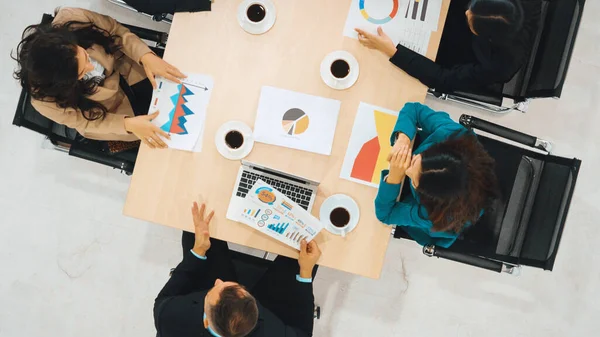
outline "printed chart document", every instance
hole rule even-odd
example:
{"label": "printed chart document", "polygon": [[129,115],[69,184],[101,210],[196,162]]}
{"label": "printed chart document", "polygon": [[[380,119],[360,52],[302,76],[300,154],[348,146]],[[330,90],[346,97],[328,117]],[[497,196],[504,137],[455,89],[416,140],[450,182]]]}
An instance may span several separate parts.
{"label": "printed chart document", "polygon": [[396,44],[400,44],[420,54],[425,55],[427,51],[430,37],[432,31],[437,31],[441,9],[442,0],[352,0],[344,29],[344,35],[355,39],[359,38],[354,28],[360,28],[370,33],[377,34],[377,28],[381,26],[384,31]]}
{"label": "printed chart document", "polygon": [[338,117],[341,105],[340,101],[319,97],[273,87],[263,86],[261,93],[254,128],[254,136],[256,141],[264,143],[326,155],[330,155],[334,138]]}
{"label": "printed chart document", "polygon": [[308,242],[314,239],[323,228],[323,226],[320,221],[290,199],[269,185],[262,181],[258,180],[245,198],[245,204],[239,210],[241,217],[243,223],[300,251],[300,243],[304,239]]}
{"label": "printed chart document", "polygon": [[390,140],[399,112],[361,102],[359,106],[344,160],[340,175],[341,178],[374,187],[378,187],[380,182],[382,170],[387,169],[389,165],[387,158],[392,148]]}
{"label": "printed chart document", "polygon": [[211,76],[200,74],[185,74],[189,76],[180,84],[161,78],[157,78],[157,89],[154,90],[149,113],[160,112],[158,116],[152,122],[171,135],[171,140],[164,139],[167,145],[171,148],[188,151],[201,152],[206,116],[206,112],[213,89],[213,80]]}

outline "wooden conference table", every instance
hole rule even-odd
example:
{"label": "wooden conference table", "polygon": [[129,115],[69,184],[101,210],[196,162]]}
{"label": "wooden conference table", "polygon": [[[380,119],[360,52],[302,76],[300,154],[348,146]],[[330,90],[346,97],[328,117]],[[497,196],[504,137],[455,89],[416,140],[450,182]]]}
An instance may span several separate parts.
{"label": "wooden conference table", "polygon": [[[208,107],[202,153],[195,153],[173,150],[152,150],[142,145],[124,208],[124,215],[193,232],[191,209],[192,201],[202,201],[217,212],[211,226],[211,236],[233,243],[295,258],[299,252],[244,225],[225,219],[226,212],[240,163],[223,158],[217,151],[213,141],[217,130],[226,121],[239,120],[253,127],[262,85],[267,85],[342,101],[331,157],[317,154],[257,143],[247,160],[321,182],[312,215],[318,216],[321,203],[332,194],[342,193],[351,196],[359,204],[361,215],[358,227],[345,238],[333,235],[325,230],[316,238],[323,253],[320,265],[372,278],[379,279],[392,228],[380,223],[375,216],[373,200],[377,189],[338,178],[360,101],[398,111],[408,101],[424,102],[427,88],[391,64],[381,53],[365,48],[357,41],[342,35],[351,0],[324,1],[320,0],[273,0],[277,9],[277,19],[273,28],[264,35],[253,36],[241,29],[236,18],[237,8],[241,1],[221,0],[213,3],[211,12],[175,14],[164,59],[186,72],[210,74],[215,80],[214,90]],[[336,50],[347,50],[356,57],[360,65],[360,76],[356,84],[348,90],[338,91],[327,87],[320,78],[320,63],[327,54]],[[432,33],[427,56],[435,59],[450,0],[444,0],[438,30]]]}

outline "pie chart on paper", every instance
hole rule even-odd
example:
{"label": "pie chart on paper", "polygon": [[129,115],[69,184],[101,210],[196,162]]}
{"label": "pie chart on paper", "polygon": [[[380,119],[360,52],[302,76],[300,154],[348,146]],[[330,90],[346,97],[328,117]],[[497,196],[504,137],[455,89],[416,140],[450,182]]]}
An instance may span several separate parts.
{"label": "pie chart on paper", "polygon": [[309,118],[307,114],[303,110],[296,108],[292,108],[285,112],[282,119],[282,123],[283,129],[287,135],[299,135],[303,133],[308,129],[309,125]]}

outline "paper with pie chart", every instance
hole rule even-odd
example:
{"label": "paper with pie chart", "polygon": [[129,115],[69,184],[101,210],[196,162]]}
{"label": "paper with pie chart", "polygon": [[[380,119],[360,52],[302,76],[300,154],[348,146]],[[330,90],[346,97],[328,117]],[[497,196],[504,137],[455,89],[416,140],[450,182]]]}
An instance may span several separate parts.
{"label": "paper with pie chart", "polygon": [[432,30],[437,32],[442,3],[442,0],[352,0],[344,29],[344,35],[355,39],[359,38],[354,28],[360,28],[370,33],[377,34],[377,28],[381,26],[384,31],[396,44],[400,44],[418,53],[425,55],[427,51]]}
{"label": "paper with pie chart", "polygon": [[162,78],[157,78],[157,88],[153,93],[149,113],[160,112],[158,116],[152,122],[163,130],[171,135],[171,140],[164,139],[169,148],[190,151],[201,152],[206,112],[213,89],[213,80],[211,76],[200,74],[187,74],[187,78],[181,83],[175,83]]}
{"label": "paper with pie chart", "polygon": [[398,112],[375,106],[361,102],[359,106],[344,160],[340,176],[342,178],[373,187],[378,187],[380,182],[381,171],[389,167],[387,157],[391,150],[390,138],[397,120]]}
{"label": "paper with pie chart", "polygon": [[281,146],[330,156],[341,103],[340,101],[310,95],[273,87],[266,86],[262,88],[254,128],[255,141],[273,145]]}

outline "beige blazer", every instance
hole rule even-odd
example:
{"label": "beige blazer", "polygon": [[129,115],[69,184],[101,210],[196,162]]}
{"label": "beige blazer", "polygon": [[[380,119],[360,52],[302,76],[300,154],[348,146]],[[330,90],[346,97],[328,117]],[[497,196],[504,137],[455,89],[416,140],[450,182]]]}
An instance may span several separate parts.
{"label": "beige blazer", "polygon": [[106,80],[89,98],[102,104],[109,110],[104,120],[89,121],[84,118],[79,110],[71,108],[64,109],[57,106],[54,102],[32,99],[32,106],[44,116],[56,122],[75,129],[83,136],[90,139],[132,141],[137,140],[136,136],[127,132],[124,127],[124,117],[129,116],[134,116],[133,110],[127,97],[119,86],[119,73],[132,85],[146,78],[145,71],[139,62],[142,56],[152,51],[141,39],[110,17],[86,10],[77,8],[62,8],[56,16],[52,24],[60,24],[70,21],[90,22],[116,36],[122,47],[115,55],[107,55],[103,48],[97,45],[90,47],[87,51],[91,57],[102,65],[105,69]]}

